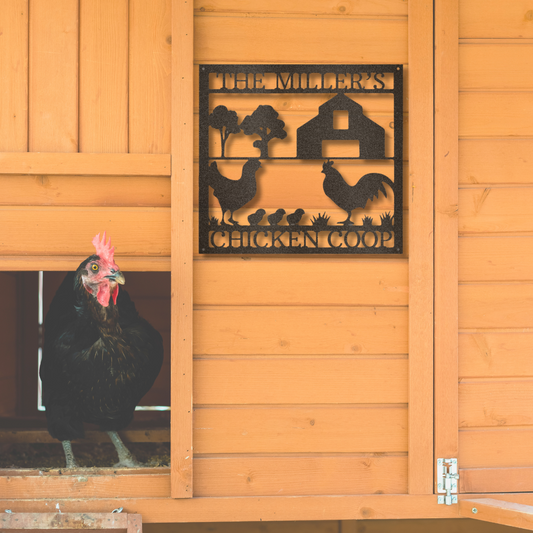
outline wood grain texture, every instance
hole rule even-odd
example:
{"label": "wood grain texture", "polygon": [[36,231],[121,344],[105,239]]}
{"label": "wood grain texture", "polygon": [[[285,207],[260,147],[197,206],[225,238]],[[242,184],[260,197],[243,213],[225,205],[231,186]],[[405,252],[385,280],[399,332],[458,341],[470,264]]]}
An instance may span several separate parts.
{"label": "wood grain texture", "polygon": [[405,358],[306,358],[233,358],[224,358],[194,359],[194,406],[287,404],[294,405],[317,404],[388,404],[407,403],[407,379],[408,363]]}
{"label": "wood grain texture", "polygon": [[169,153],[171,149],[171,114],[169,113],[171,96],[171,0],[156,0],[149,2],[141,0],[130,0],[129,5],[129,117],[129,153]]}
{"label": "wood grain texture", "polygon": [[533,199],[533,187],[524,186],[518,187],[476,187],[460,190],[459,197],[459,231],[461,235],[501,233],[525,234],[533,232],[533,216],[531,210],[531,203]]}
{"label": "wood grain texture", "polygon": [[463,428],[485,427],[520,426],[533,425],[533,417],[530,406],[533,400],[533,379],[512,379],[496,378],[483,380],[463,380],[459,386],[459,415],[460,419],[459,426]]}
{"label": "wood grain texture", "polygon": [[309,0],[305,3],[288,3],[282,0],[272,0],[267,4],[251,4],[246,0],[223,0],[207,1],[203,0],[195,3],[195,15],[198,16],[216,13],[252,14],[269,16],[274,15],[303,16],[336,16],[340,18],[349,17],[357,17],[366,15],[393,16],[407,16],[407,7],[404,0],[368,0],[354,4],[346,2],[339,3],[335,1]]}
{"label": "wood grain texture", "polygon": [[0,91],[2,97],[2,104],[0,108],[0,150],[8,152],[26,152],[28,148],[28,93],[29,87],[28,76],[28,27],[29,23],[28,6],[28,0],[5,0],[0,11]]}
{"label": "wood grain texture", "polygon": [[533,459],[531,455],[531,444],[533,437],[533,427],[507,427],[472,429],[462,429],[459,434],[462,468],[498,468],[533,467]]}
{"label": "wood grain texture", "polygon": [[523,0],[512,2],[507,5],[495,0],[469,0],[460,2],[459,35],[461,39],[468,38],[533,38],[533,15],[530,4]]}
{"label": "wood grain texture", "polygon": [[391,308],[287,307],[283,306],[263,307],[203,307],[197,306],[194,315],[194,353],[198,355],[221,354],[245,355],[250,354],[296,354],[319,355],[342,354],[350,355],[359,354],[407,354],[407,310],[403,308]]}
{"label": "wood grain texture", "polygon": [[31,2],[30,17],[29,55],[30,59],[29,118],[29,150],[33,152],[78,152],[78,56],[79,50],[78,33],[79,25],[78,0],[57,0],[50,4],[41,2]]}
{"label": "wood grain texture", "polygon": [[118,0],[111,2],[104,0],[84,0],[80,2],[79,103],[79,152],[107,153],[128,152],[128,0]]}
{"label": "wood grain texture", "polygon": [[522,281],[526,282],[533,281],[533,274],[530,267],[530,250],[532,250],[533,236],[517,236],[507,237],[503,236],[493,237],[480,236],[478,237],[463,237],[459,239],[460,266],[459,271],[459,279],[463,282],[478,281],[511,282]]}
{"label": "wood grain texture", "polygon": [[0,255],[18,256],[22,255],[49,256],[77,255],[87,257],[93,250],[91,243],[93,237],[106,229],[113,232],[113,243],[116,247],[116,260],[119,261],[121,255],[166,257],[170,256],[170,208],[131,208],[57,207],[52,208],[27,206],[29,207],[0,207],[0,226],[19,228],[17,233],[7,232],[3,237],[0,247]]}
{"label": "wood grain texture", "polygon": [[74,176],[40,175],[0,175],[0,190],[4,191],[0,199],[0,205],[25,206],[67,206],[138,207],[170,207],[170,181],[167,176],[159,178],[135,176]]}
{"label": "wood grain texture", "polygon": [[[372,19],[367,20],[333,19],[329,20],[326,26],[320,18],[276,18],[275,40],[273,37],[272,19],[268,18],[242,17],[236,16],[224,17],[202,16],[195,19],[195,63],[315,63],[318,57],[322,63],[382,63],[386,57],[388,63],[407,63],[407,31],[405,19],[390,20]],[[268,46],[256,46],[258,42],[268,44]],[[337,46],[339,42],[343,43],[342,47]],[[380,39],[376,39],[375,35],[380,35]]]}
{"label": "wood grain texture", "polygon": [[490,331],[474,333],[462,333],[459,338],[461,356],[459,367],[459,374],[460,378],[481,377],[533,377],[533,362],[530,355],[533,344],[533,331],[510,331],[503,333]]}
{"label": "wood grain texture", "polygon": [[196,408],[194,414],[194,433],[195,453],[203,454],[274,453],[278,454],[295,453],[363,453],[407,452],[407,410],[406,406],[347,407],[333,406],[329,407],[303,406],[302,407]]}
{"label": "wood grain texture", "polygon": [[[518,468],[484,468],[460,470],[460,474],[459,489],[461,493],[509,493],[528,492],[533,489],[533,468],[524,467]],[[519,501],[516,494],[511,496],[513,501]]]}
{"label": "wood grain texture", "polygon": [[282,494],[286,496],[321,494],[341,495],[346,494],[398,494],[405,493],[407,489],[407,458],[403,456],[385,456],[378,457],[370,456],[302,457],[241,457],[199,458],[195,460],[195,495],[200,497],[219,496],[274,496]]}
{"label": "wood grain texture", "polygon": [[171,490],[172,497],[193,498],[193,487],[192,383],[193,377],[192,359],[193,353],[193,153],[194,124],[193,119],[193,59],[194,39],[193,2],[186,0],[172,0],[172,73],[171,114],[172,142],[171,146],[173,162],[171,184],[171,295],[171,315],[172,323],[171,346]]}
{"label": "wood grain texture", "polygon": [[533,139],[462,139],[459,144],[460,161],[459,168],[459,177],[461,185],[484,184],[533,184]]}
{"label": "wood grain texture", "polygon": [[[207,261],[196,261],[194,267],[194,292],[196,305],[224,305],[230,302],[234,305],[298,305],[397,306],[406,306],[408,298],[408,266],[406,261],[373,261],[356,264],[331,258],[326,260],[314,259],[285,258],[281,265],[277,259],[243,261],[239,258],[216,259]],[[234,290],[240,284],[248,289],[246,291]]]}
{"label": "wood grain texture", "polygon": [[457,457],[458,453],[458,291],[458,142],[458,15],[459,1],[439,0],[435,4],[435,159],[434,210],[435,243],[434,254],[434,311],[435,315],[434,338],[434,368],[435,434],[434,438],[435,458]]}
{"label": "wood grain texture", "polygon": [[[184,524],[180,526],[180,533],[206,533],[210,532],[217,533],[338,533],[339,521],[335,520],[319,520],[321,521],[301,522],[276,522],[272,523],[266,522],[244,522],[222,523],[198,523]],[[143,530],[147,533],[171,533],[175,529],[175,525],[171,524],[143,524]]]}
{"label": "wood grain texture", "polygon": [[433,492],[433,356],[433,322],[434,316],[433,301],[434,297],[433,278],[433,178],[434,151],[433,144],[433,111],[434,103],[433,70],[434,66],[433,49],[434,36],[433,29],[433,3],[428,0],[413,0],[408,4],[409,38],[409,68],[410,82],[409,86],[410,112],[410,175],[404,186],[411,191],[409,237],[410,245],[409,270],[409,494],[428,494]]}
{"label": "wood grain texture", "polygon": [[[264,526],[267,521],[326,520],[350,519],[437,518],[456,518],[458,514],[458,506],[435,505],[435,495],[419,496],[372,494],[344,496],[305,496],[288,498],[284,496],[258,497],[230,497],[183,499],[161,498],[136,498],[123,500],[124,512],[137,512],[143,515],[143,523],[180,523],[180,528],[186,523],[201,521],[206,522],[223,522],[254,521]],[[61,512],[107,512],[116,505],[116,499],[102,499],[89,500],[85,499],[67,499],[59,501]],[[2,502],[15,513],[28,512],[49,512],[49,500],[31,499],[18,500],[11,498]],[[532,500],[531,495],[512,495],[517,500],[528,502]],[[27,495],[32,496],[31,480],[27,480]]]}
{"label": "wood grain texture", "polygon": [[533,85],[533,44],[529,42],[494,42],[494,40],[487,40],[481,43],[472,42],[462,43],[459,49],[460,90],[513,91],[530,90]]}
{"label": "wood grain texture", "polygon": [[0,174],[7,174],[83,175],[102,175],[147,176],[170,176],[170,154],[112,154],[50,153],[26,153],[22,154],[2,152],[0,156]]}
{"label": "wood grain texture", "polygon": [[482,328],[510,328],[514,330],[533,327],[533,317],[531,313],[531,307],[533,300],[533,283],[475,283],[475,284],[462,284],[459,289],[459,327],[463,329]]}
{"label": "wood grain texture", "polygon": [[[520,137],[533,137],[533,94],[529,92],[462,92],[459,98],[459,110],[461,118],[459,122],[459,134],[461,138]],[[491,113],[486,113],[489,108]]]}
{"label": "wood grain texture", "polygon": [[510,526],[516,527],[522,529],[533,530],[533,506],[506,502],[490,498],[482,498],[484,499],[463,500],[459,503],[461,515],[478,520]]}

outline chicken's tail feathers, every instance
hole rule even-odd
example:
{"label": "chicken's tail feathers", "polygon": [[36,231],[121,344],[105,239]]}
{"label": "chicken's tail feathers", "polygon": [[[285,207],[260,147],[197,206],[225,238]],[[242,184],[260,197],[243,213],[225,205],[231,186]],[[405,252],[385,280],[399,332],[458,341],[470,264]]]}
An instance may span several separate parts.
{"label": "chicken's tail feathers", "polygon": [[381,191],[387,198],[387,191],[383,185],[387,185],[391,188],[394,195],[394,184],[390,178],[380,173],[369,173],[362,177],[355,186],[357,189],[358,196],[361,201],[364,201],[363,208],[368,200],[372,200],[373,198],[378,196]]}

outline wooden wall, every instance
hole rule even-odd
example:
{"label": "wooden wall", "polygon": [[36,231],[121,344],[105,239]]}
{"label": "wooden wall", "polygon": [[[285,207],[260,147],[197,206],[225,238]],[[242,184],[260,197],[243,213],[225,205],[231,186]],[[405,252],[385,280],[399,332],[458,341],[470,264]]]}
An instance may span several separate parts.
{"label": "wooden wall", "polygon": [[[408,254],[397,258],[301,257],[223,257],[195,256],[194,273],[194,487],[194,496],[405,493],[407,489]],[[253,3],[246,0],[195,1],[195,63],[278,63],[407,63],[407,5],[405,1],[359,2],[314,1]],[[265,208],[300,207],[311,213],[332,209],[320,187],[310,187],[305,166],[283,164],[290,179],[279,185],[284,195],[272,193]],[[275,107],[282,110],[282,119],[290,125],[315,112],[301,106],[296,97],[282,95]],[[393,119],[382,104],[365,101],[365,111],[392,133]],[[249,102],[239,100],[232,104],[241,116],[254,110]]]}
{"label": "wooden wall", "polygon": [[[46,261],[46,257],[86,257],[91,248],[91,237],[105,229],[112,233],[118,256],[145,258],[144,262],[129,263],[135,270],[168,268],[170,249],[170,73],[171,48],[169,0],[116,0],[57,0],[45,3],[34,0],[5,0],[0,11],[0,92],[2,99],[0,116],[0,227],[18,229],[1,233],[0,256],[12,259],[12,269],[63,269],[56,260]],[[28,256],[35,258],[34,263],[15,259]],[[156,262],[166,257],[163,267]]]}
{"label": "wooden wall", "polygon": [[533,437],[533,418],[531,407],[533,384],[533,271],[530,264],[533,241],[533,21],[533,4],[523,1],[503,3],[496,0],[462,0],[460,4],[459,115],[459,178],[460,182],[459,241],[459,378],[459,464],[462,469],[482,469],[477,471],[465,471],[462,482],[463,491],[512,491],[533,489],[532,483],[517,470],[504,472],[501,468],[533,466],[530,450]]}

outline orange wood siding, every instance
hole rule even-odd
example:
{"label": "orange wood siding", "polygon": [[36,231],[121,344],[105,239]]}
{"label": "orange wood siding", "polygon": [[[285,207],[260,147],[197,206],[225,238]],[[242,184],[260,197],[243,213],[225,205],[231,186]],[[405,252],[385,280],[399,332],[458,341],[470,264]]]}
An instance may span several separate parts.
{"label": "orange wood siding", "polygon": [[464,475],[461,483],[463,491],[532,491],[531,473],[505,470],[510,467],[533,467],[533,463],[529,449],[533,432],[533,420],[529,414],[533,387],[533,368],[530,363],[533,344],[533,274],[530,263],[533,228],[531,209],[533,194],[533,121],[533,80],[530,67],[533,12],[526,2],[501,3],[494,1],[464,0],[460,2],[459,109],[459,280],[459,456]]}
{"label": "orange wood siding", "polygon": [[[212,257],[195,255],[194,278],[194,452],[194,495],[273,495],[366,493],[370,492],[403,493],[407,491],[407,382],[408,254],[400,258]],[[274,2],[264,5],[223,0],[208,3],[195,1],[195,70],[202,63],[407,63],[407,4],[397,1],[338,5],[332,2]],[[273,180],[260,190],[262,207],[294,209],[300,207],[315,215],[325,210],[334,217],[345,217],[324,197],[321,180],[310,180],[312,165],[275,162],[286,181]],[[297,95],[266,96],[289,128],[312,117],[326,98],[321,95],[300,101]],[[388,139],[392,138],[393,118],[385,102],[362,96],[365,113],[384,127]],[[266,97],[234,98],[231,104],[241,117],[252,112]],[[375,217],[392,208],[391,198],[383,198],[365,213]],[[272,141],[271,155],[283,156],[288,148]],[[363,162],[354,169],[361,176],[368,166]],[[389,483],[381,474],[388,470]],[[250,214],[243,208],[237,216]],[[247,206],[252,213],[257,203]],[[198,101],[195,93],[196,122]]]}

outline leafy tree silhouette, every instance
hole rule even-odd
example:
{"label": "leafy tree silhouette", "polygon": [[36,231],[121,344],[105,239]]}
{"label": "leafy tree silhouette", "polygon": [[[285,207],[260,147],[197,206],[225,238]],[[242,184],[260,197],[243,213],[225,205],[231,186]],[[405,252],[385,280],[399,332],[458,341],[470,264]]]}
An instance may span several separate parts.
{"label": "leafy tree silhouette", "polygon": [[225,158],[225,144],[230,134],[235,133],[233,134],[239,133],[241,128],[238,124],[237,112],[228,110],[226,106],[220,105],[215,107],[213,111],[209,116],[209,125],[215,129],[220,130],[221,142],[221,157]]}
{"label": "leafy tree silhouette", "polygon": [[244,134],[249,135],[255,134],[259,135],[262,139],[254,141],[253,146],[261,150],[260,158],[268,158],[268,142],[274,138],[284,139],[288,133],[284,130],[285,124],[282,120],[278,119],[278,113],[269,105],[261,105],[250,115],[245,117],[240,126]]}

